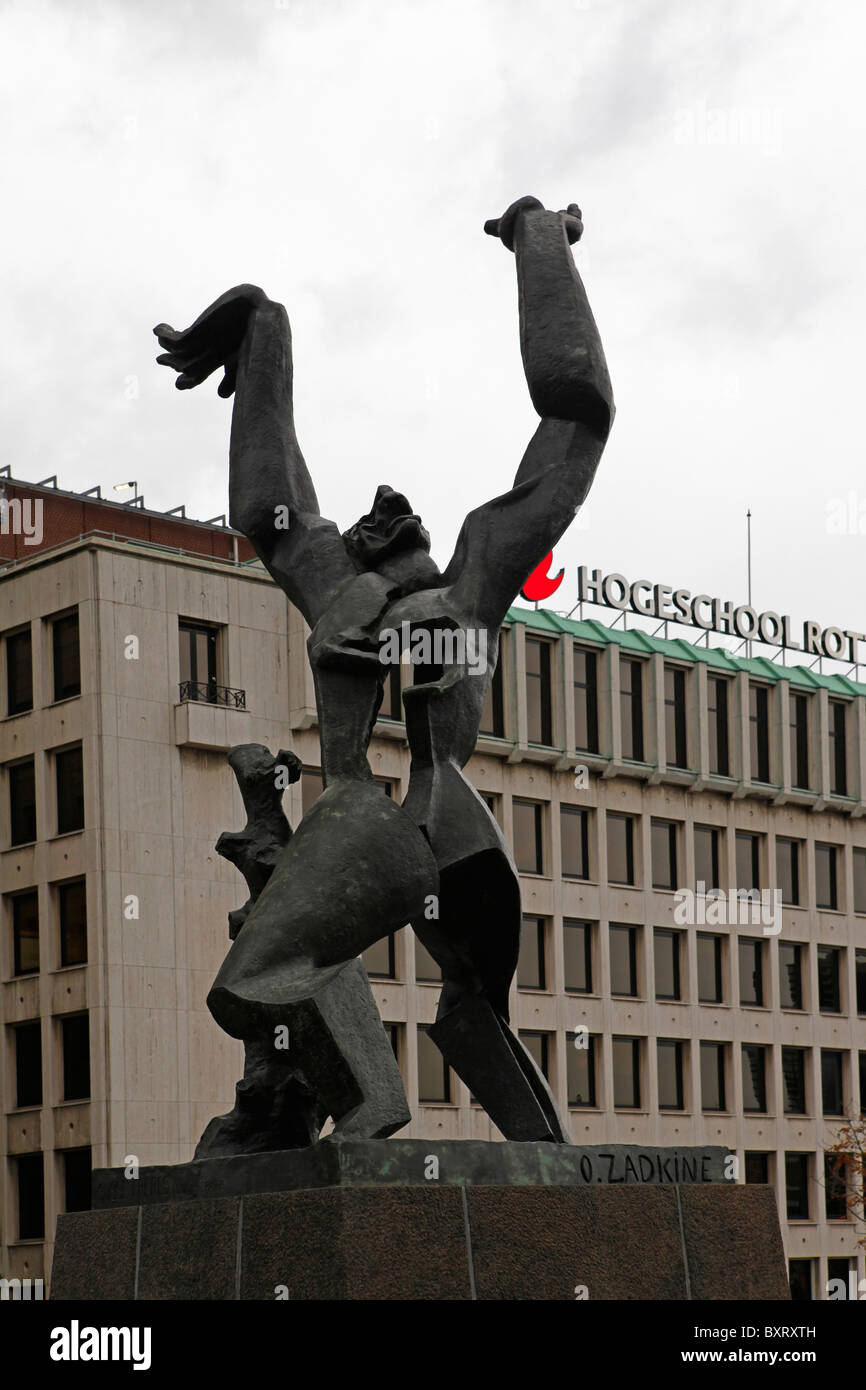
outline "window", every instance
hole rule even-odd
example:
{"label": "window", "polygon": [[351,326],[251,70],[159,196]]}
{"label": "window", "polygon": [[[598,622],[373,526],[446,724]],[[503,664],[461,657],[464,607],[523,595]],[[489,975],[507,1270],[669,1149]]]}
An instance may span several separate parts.
{"label": "window", "polygon": [[800,900],[799,885],[799,841],[776,837],[776,885],[781,894],[781,901],[787,905],[798,905]]}
{"label": "window", "polygon": [[37,890],[32,890],[16,895],[12,898],[13,953],[13,972],[15,976],[38,973],[40,966],[38,896]]}
{"label": "window", "polygon": [[745,1160],[745,1184],[756,1184],[767,1185],[770,1181],[769,1153],[757,1151],[746,1151],[744,1156]]}
{"label": "window", "polygon": [[666,757],[667,765],[679,768],[687,768],[686,699],[686,672],[683,668],[665,666],[664,671],[665,705]]}
{"label": "window", "polygon": [[694,829],[695,875],[697,892],[719,888],[719,830],[708,826],[696,825]]}
{"label": "window", "polygon": [[542,1032],[520,1030],[518,1035],[520,1040],[529,1053],[544,1078],[549,1081],[549,1034]]}
{"label": "window", "polygon": [[450,1103],[451,1099],[450,1070],[443,1056],[433,1041],[429,1038],[426,1025],[418,1025],[417,1032],[418,1056],[418,1079],[419,1101],[423,1103]]}
{"label": "window", "polygon": [[87,960],[87,933],[86,888],[84,879],[79,879],[58,885],[59,926],[60,930],[60,958],[62,967],[84,964]]}
{"label": "window", "polygon": [[637,928],[624,925],[611,924],[609,928],[611,990],[611,994],[632,997],[637,996]]}
{"label": "window", "polygon": [[866,913],[866,849],[857,848],[853,849],[853,885],[854,913]]}
{"label": "window", "polygon": [[842,796],[847,796],[847,758],[846,735],[846,703],[842,701],[829,700],[830,781],[831,794]]}
{"label": "window", "polygon": [[700,1059],[702,1111],[725,1111],[726,1105],[725,1067],[724,1044],[701,1041],[700,1046]]}
{"label": "window", "polygon": [[84,828],[84,808],[83,763],[82,750],[80,746],[55,754],[57,805],[57,833],[61,834],[80,830]]}
{"label": "window", "polygon": [[402,1040],[402,1025],[397,1023],[391,1023],[383,1022],[383,1027],[393,1052],[394,1057],[397,1062],[399,1067],[401,1058]]}
{"label": "window", "polygon": [[809,1204],[809,1153],[785,1153],[786,1198],[787,1220],[808,1220],[810,1215]]}
{"label": "window", "polygon": [[750,772],[751,780],[768,783],[770,779],[768,690],[765,686],[749,684],[749,699],[750,751],[751,757]]}
{"label": "window", "polygon": [[816,905],[820,909],[836,910],[838,906],[837,895],[837,847],[825,844],[815,844]]}
{"label": "window", "polygon": [[684,1045],[680,1040],[658,1039],[657,1044],[658,1086],[658,1100],[659,1108],[665,1110],[680,1110],[684,1109],[683,1084],[683,1053]]}
{"label": "window", "polygon": [[499,657],[491,680],[487,688],[482,709],[479,732],[501,738],[505,736],[503,685],[502,642],[501,638]]}
{"label": "window", "polygon": [[32,643],[31,629],[27,628],[6,637],[7,714],[11,716],[31,710],[33,705]]}
{"label": "window", "polygon": [[41,1026],[39,1019],[14,1026],[16,1081],[16,1108],[40,1106],[43,1100]]}
{"label": "window", "polygon": [[392,663],[385,673],[383,684],[383,697],[378,716],[398,721],[403,721],[403,712],[401,694],[401,668],[399,663]]}
{"label": "window", "polygon": [[303,769],[301,779],[302,803],[302,815],[306,815],[314,803],[324,790],[324,784],[320,769]]}
{"label": "window", "polygon": [[821,1049],[822,1113],[826,1116],[841,1116],[845,1114],[843,1098],[843,1053],[839,1051]]}
{"label": "window", "polygon": [[635,1038],[613,1036],[612,1041],[614,1108],[640,1109],[641,1101],[640,1074],[640,1040]]}
{"label": "window", "polygon": [[740,984],[740,1006],[764,1007],[763,973],[763,942],[754,938],[739,938],[738,949]]}
{"label": "window", "polygon": [[[852,1295],[851,1291],[850,1276],[852,1269],[852,1261],[847,1258],[835,1258],[829,1257],[827,1261],[828,1281],[827,1293],[830,1298],[835,1294],[835,1301],[845,1301],[850,1299]],[[852,1297],[858,1298],[856,1291]]]}
{"label": "window", "polygon": [[655,998],[665,1000],[681,1000],[681,932],[656,927],[654,934],[654,954]]}
{"label": "window", "polygon": [[635,881],[633,844],[634,840],[634,817],[608,812],[606,818],[608,866],[608,881],[614,884],[633,885]]}
{"label": "window", "polygon": [[395,937],[393,933],[374,943],[362,953],[360,958],[369,977],[374,978],[394,979],[396,975],[395,966]]}
{"label": "window", "polygon": [[742,1065],[743,1106],[745,1113],[767,1113],[766,1091],[766,1063],[767,1047],[755,1045],[743,1045],[741,1049]]}
{"label": "window", "polygon": [[415,941],[415,969],[416,981],[426,983],[441,983],[442,979],[441,968],[427,949],[416,936]]}
{"label": "window", "polygon": [[591,993],[593,977],[592,970],[592,928],[590,923],[566,919],[563,924],[564,934],[564,975],[565,991],[573,993]]}
{"label": "window", "polygon": [[730,769],[729,755],[728,684],[727,679],[710,676],[708,680],[709,751],[711,773],[728,777]]}
{"label": "window", "polygon": [[823,1013],[841,1013],[840,976],[840,960],[841,952],[839,948],[820,946],[817,949],[819,1009]]}
{"label": "window", "polygon": [[722,952],[722,938],[717,934],[697,933],[698,992],[699,1002],[706,1003],[723,1003]]}
{"label": "window", "polygon": [[801,944],[779,941],[779,966],[780,1006],[784,1009],[803,1010],[803,989],[802,985],[803,971],[804,948]]}
{"label": "window", "polygon": [[15,1160],[18,1192],[18,1240],[43,1240],[45,1235],[44,1200],[44,1174],[42,1153],[18,1156]]}
{"label": "window", "polygon": [[185,698],[183,688],[186,685],[186,698],[204,702],[217,703],[217,630],[209,626],[181,621],[179,625],[179,645],[181,698]]}
{"label": "window", "polygon": [[78,614],[76,612],[54,620],[52,624],[53,676],[53,697],[55,702],[80,695],[81,691],[81,681]]}
{"label": "window", "polygon": [[789,699],[790,770],[792,787],[803,789],[809,789],[809,765],[808,722],[809,700],[807,695],[791,693]]}
{"label": "window", "polygon": [[623,758],[643,762],[644,756],[642,684],[642,662],[620,656],[620,698],[622,753]]}
{"label": "window", "polygon": [[827,1220],[847,1220],[849,1216],[848,1207],[848,1166],[843,1156],[838,1154],[825,1153],[824,1160],[825,1213]]}
{"label": "window", "polygon": [[90,1063],[89,1014],[63,1016],[60,1021],[63,1071],[63,1097],[64,1101],[85,1099],[90,1097]]}
{"label": "window", "polygon": [[566,1034],[567,1078],[568,1105],[576,1107],[596,1107],[596,1037],[584,1035],[585,1046],[575,1046],[575,1036]]}
{"label": "window", "polygon": [[652,871],[654,888],[674,890],[677,885],[677,850],[676,823],[652,819],[651,825]]}
{"label": "window", "polygon": [[536,990],[545,990],[546,983],[545,918],[523,915],[517,971],[517,985],[521,988]]}
{"label": "window", "polygon": [[573,669],[575,736],[575,746],[577,750],[598,753],[597,653],[574,645],[573,651]]}
{"label": "window", "polygon": [[523,801],[514,799],[512,804],[515,862],[519,872],[542,875],[543,866],[542,807],[540,803]]}
{"label": "window", "polygon": [[791,1259],[788,1261],[789,1281],[792,1301],[812,1301],[813,1297],[812,1288],[812,1275],[813,1261],[809,1259]]}
{"label": "window", "polygon": [[33,757],[13,765],[8,768],[10,807],[10,842],[12,846],[36,841],[37,831],[35,793],[35,766]]}
{"label": "window", "polygon": [[866,1115],[866,1051],[860,1051],[858,1055],[859,1084],[860,1094],[860,1115]]}
{"label": "window", "polygon": [[858,1015],[866,1015],[866,950],[856,950],[855,955],[856,1010]]}
{"label": "window", "polygon": [[65,1211],[69,1212],[89,1210],[91,1206],[91,1174],[92,1164],[90,1147],[76,1149],[71,1149],[63,1151]]}
{"label": "window", "polygon": [[806,1049],[793,1047],[782,1047],[782,1071],[784,1095],[783,1110],[785,1114],[806,1114],[806,1084],[805,1065]]}
{"label": "window", "polygon": [[526,657],[527,711],[527,737],[529,742],[548,746],[552,744],[551,659],[551,643],[539,639],[527,637],[525,643]]}
{"label": "window", "polygon": [[589,811],[564,805],[560,809],[561,852],[563,876],[586,880],[590,878],[589,865],[589,839],[588,835]]}
{"label": "window", "polygon": [[738,890],[760,890],[760,860],[758,835],[744,832],[736,832],[736,879]]}

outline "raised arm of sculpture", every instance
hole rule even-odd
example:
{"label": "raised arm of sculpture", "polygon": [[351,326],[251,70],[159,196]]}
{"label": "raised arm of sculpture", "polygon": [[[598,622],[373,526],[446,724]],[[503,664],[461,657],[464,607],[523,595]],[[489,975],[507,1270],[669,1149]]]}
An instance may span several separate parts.
{"label": "raised arm of sculpture", "polygon": [[182,390],[196,387],[220,367],[225,373],[217,393],[224,398],[234,395],[230,450],[230,524],[248,537],[266,567],[313,627],[341,584],[356,573],[335,524],[321,517],[317,498],[295,431],[293,411],[291,330],[284,306],[272,301],[256,286],[241,284],[220,297],[185,330],[177,331],[163,323],[153,329],[165,352],[156,360],[179,373],[175,385]]}
{"label": "raised arm of sculpture", "polygon": [[484,229],[515,253],[518,283],[521,351],[531,399],[542,421],[524,454],[511,490],[470,512],[461,529],[454,554],[444,576],[460,606],[480,616],[491,629],[499,625],[526,578],[564,533],[588,493],[614,418],[613,397],[600,337],[569,247],[583,235],[580,209],[572,203],[564,212],[547,211],[536,198],[525,197],[512,204],[502,218],[486,223]]}

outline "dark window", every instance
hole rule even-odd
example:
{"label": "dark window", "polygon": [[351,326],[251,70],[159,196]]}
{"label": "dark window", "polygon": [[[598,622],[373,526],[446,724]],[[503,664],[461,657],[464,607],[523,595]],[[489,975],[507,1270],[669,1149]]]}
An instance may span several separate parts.
{"label": "dark window", "polygon": [[838,1154],[824,1153],[825,1214],[828,1220],[845,1220],[849,1218],[848,1201],[848,1166],[843,1155]]}
{"label": "dark window", "polygon": [[664,668],[665,700],[666,760],[669,766],[680,768],[687,768],[686,697],[686,673],[682,668],[666,667]]}
{"label": "dark window", "polygon": [[755,1045],[742,1045],[742,1062],[743,1108],[746,1113],[765,1113],[767,1109],[766,1098],[766,1047]]}
{"label": "dark window", "polygon": [[612,1042],[614,1104],[615,1108],[628,1108],[639,1109],[641,1104],[640,1071],[640,1039],[613,1036]]}
{"label": "dark window", "polygon": [[[846,1301],[851,1297],[849,1276],[852,1271],[852,1262],[847,1258],[834,1258],[830,1257],[827,1262],[828,1274],[828,1286],[837,1283],[835,1293],[836,1297],[835,1301]],[[837,1289],[840,1281],[843,1289]],[[827,1289],[828,1296],[832,1290]]]}
{"label": "dark window", "polygon": [[522,801],[514,799],[512,804],[513,816],[515,864],[520,872],[526,873],[543,874],[542,807],[540,803]]}
{"label": "dark window", "polygon": [[419,1102],[451,1102],[450,1070],[442,1054],[428,1035],[426,1025],[417,1025]]}
{"label": "dark window", "polygon": [[401,1054],[401,1033],[402,1025],[394,1023],[383,1023],[383,1027],[387,1036],[392,1049],[393,1054],[399,1066]]}
{"label": "dark window", "polygon": [[792,1301],[812,1301],[813,1297],[812,1288],[812,1271],[813,1261],[808,1259],[792,1259],[788,1261],[789,1282]]}
{"label": "dark window", "polygon": [[751,1006],[764,1007],[763,975],[763,944],[760,940],[752,938],[739,938],[738,949],[740,984],[740,1006]]}
{"label": "dark window", "polygon": [[866,1015],[866,951],[856,950],[855,955],[856,1008],[858,1015]]}
{"label": "dark window", "polygon": [[184,622],[179,622],[180,683],[192,682],[194,698],[199,701],[217,702],[217,631],[213,627]]}
{"label": "dark window", "polygon": [[860,1051],[858,1055],[859,1084],[860,1094],[860,1115],[866,1115],[866,1051]]}
{"label": "dark window", "polygon": [[57,801],[57,829],[59,834],[80,830],[84,828],[84,798],[82,750],[80,746],[55,754]]}
{"label": "dark window", "polygon": [[840,949],[820,945],[817,950],[819,1010],[824,1013],[841,1013],[840,978]]}
{"label": "dark window", "polygon": [[697,933],[698,993],[699,1001],[705,1003],[723,1003],[722,952],[722,938],[717,935]]}
{"label": "dark window", "polygon": [[829,705],[830,778],[832,794],[843,796],[847,795],[846,702],[830,700]]}
{"label": "dark window", "polygon": [[530,743],[550,746],[552,742],[551,665],[551,645],[547,641],[526,637],[527,708],[527,736]]}
{"label": "dark window", "polygon": [[90,1095],[90,1060],[89,1017],[88,1013],[61,1017],[61,1028],[63,1071],[63,1100],[87,1099]]}
{"label": "dark window", "polygon": [[749,684],[749,709],[751,765],[750,774],[753,781],[770,782],[768,690],[765,686]]}
{"label": "dark window", "polygon": [[71,1212],[91,1209],[91,1171],[92,1167],[91,1148],[63,1150],[65,1211]]}
{"label": "dark window", "polygon": [[768,1184],[770,1180],[769,1163],[769,1154],[765,1152],[753,1151],[746,1151],[744,1156],[745,1160],[745,1184]]}
{"label": "dark window", "polygon": [[653,887],[661,889],[674,889],[677,885],[677,852],[676,823],[667,821],[652,820],[651,827],[652,865]]}
{"label": "dark window", "polygon": [[399,721],[403,721],[403,712],[401,694],[401,668],[399,663],[392,663],[386,671],[383,684],[383,698],[379,712],[380,716]]}
{"label": "dark window", "polygon": [[589,878],[589,838],[588,833],[589,811],[564,805],[560,809],[562,873],[564,877],[571,877],[585,880]]}
{"label": "dark window", "polygon": [[726,1105],[724,1044],[701,1041],[700,1046],[700,1058],[702,1111],[725,1111]]}
{"label": "dark window", "polygon": [[630,996],[637,996],[637,928],[624,925],[611,924],[609,928],[610,951],[611,993],[615,995]]}
{"label": "dark window", "polygon": [[59,923],[60,929],[60,959],[63,967],[87,963],[87,932],[86,887],[84,878],[70,882],[59,884],[58,891]]}
{"label": "dark window", "polygon": [[33,709],[32,642],[30,627],[6,638],[7,692],[7,714],[13,715]]}
{"label": "dark window", "polygon": [[794,788],[807,789],[809,785],[809,766],[808,723],[809,701],[806,695],[792,693],[789,698],[789,716],[791,783]]}
{"label": "dark window", "polygon": [[777,888],[780,892],[782,903],[789,905],[798,905],[800,900],[799,887],[799,841],[777,837],[776,842],[776,850]]}
{"label": "dark window", "polygon": [[546,984],[545,918],[523,915],[522,923],[519,956],[517,970],[517,987],[544,991]]}
{"label": "dark window", "polygon": [[35,889],[15,896],[12,900],[13,952],[14,961],[13,970],[15,976],[37,973],[40,967],[38,893]]}
{"label": "dark window", "polygon": [[737,886],[739,890],[760,890],[760,870],[759,835],[739,831],[736,835],[736,864]]}
{"label": "dark window", "polygon": [[843,1052],[821,1049],[822,1113],[826,1116],[840,1116],[845,1114],[843,1096]]}
{"label": "dark window", "polygon": [[620,656],[620,691],[622,754],[624,758],[636,761],[643,761],[644,754],[642,683],[642,662]]}
{"label": "dark window", "polygon": [[18,1156],[16,1161],[18,1194],[18,1240],[44,1240],[45,1231],[44,1204],[44,1174],[42,1153]]}
{"label": "dark window", "polygon": [[808,1220],[810,1215],[809,1190],[809,1153],[785,1153],[786,1198],[787,1220]]}
{"label": "dark window", "polygon": [[549,1081],[549,1034],[542,1032],[520,1030],[519,1038],[545,1079]]}
{"label": "dark window", "polygon": [[660,1109],[679,1110],[684,1109],[683,1088],[683,1043],[677,1040],[659,1039],[657,1043],[658,1085],[658,1103]]}
{"label": "dark window", "polygon": [[566,1034],[567,1078],[568,1106],[594,1107],[596,1103],[596,1039],[591,1036],[584,1036],[582,1040],[587,1045],[576,1047],[574,1036]]}
{"label": "dark window", "polygon": [[866,850],[856,847],[853,851],[853,887],[854,913],[866,913]]}
{"label": "dark window", "polygon": [[806,1099],[805,1048],[782,1047],[782,1071],[784,1095],[783,1112],[787,1114],[806,1114]]}
{"label": "dark window", "polygon": [[575,646],[573,650],[573,662],[575,733],[575,749],[594,753],[598,751],[597,682],[597,658],[594,652]]}
{"label": "dark window", "polygon": [[620,814],[608,812],[606,818],[608,866],[608,879],[610,883],[631,885],[635,883],[633,846],[634,834],[634,818]]}
{"label": "dark window", "polygon": [[566,991],[576,993],[592,993],[592,928],[590,923],[565,919],[564,924],[564,974]]}
{"label": "dark window", "polygon": [[31,758],[15,764],[8,769],[10,804],[10,841],[13,846],[34,841],[37,837],[35,790],[35,761]]}
{"label": "dark window", "polygon": [[818,908],[836,910],[838,905],[837,886],[837,850],[835,846],[823,844],[815,844],[816,903]]}
{"label": "dark window", "polygon": [[78,612],[53,620],[52,630],[54,691],[54,700],[58,701],[79,695],[81,691],[81,683]]}
{"label": "dark window", "polygon": [[505,736],[503,685],[502,642],[500,642],[499,657],[491,680],[487,688],[482,709],[479,731],[500,738]]}
{"label": "dark window", "polygon": [[654,932],[654,953],[655,995],[657,999],[674,1000],[681,1000],[681,932],[658,928]]}
{"label": "dark window", "polygon": [[415,966],[416,980],[420,982],[433,983],[440,983],[442,979],[441,968],[424,945],[416,937],[415,944]]}
{"label": "dark window", "polygon": [[361,954],[361,960],[369,977],[391,979],[395,979],[395,938],[393,933],[374,943]]}
{"label": "dark window", "polygon": [[779,942],[779,966],[780,1004],[783,1009],[803,1010],[802,965],[804,948],[799,943]]}
{"label": "dark window", "polygon": [[701,891],[699,885],[704,884],[704,890],[719,888],[719,831],[711,827],[696,825],[694,829],[695,875],[697,891]]}
{"label": "dark window", "polygon": [[309,810],[324,790],[324,785],[321,771],[317,769],[303,769],[301,779],[302,803],[302,814],[306,815]]}
{"label": "dark window", "polygon": [[14,1026],[16,1077],[16,1107],[21,1108],[41,1105],[43,1099],[42,1066],[41,1025],[38,1020]]}
{"label": "dark window", "polygon": [[728,682],[725,678],[708,677],[709,742],[710,772],[720,775],[727,776],[730,770],[729,756],[728,713]]}

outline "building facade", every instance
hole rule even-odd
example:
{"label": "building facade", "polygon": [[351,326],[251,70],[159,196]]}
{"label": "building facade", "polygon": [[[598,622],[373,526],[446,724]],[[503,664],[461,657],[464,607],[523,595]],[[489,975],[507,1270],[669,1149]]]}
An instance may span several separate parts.
{"label": "building facade", "polygon": [[[525,919],[511,1018],[549,1080],[576,1143],[722,1144],[736,1153],[738,1180],[773,1184],[796,1297],[825,1298],[828,1280],[866,1276],[858,1228],[846,1211],[845,1172],[825,1159],[840,1124],[866,1107],[866,687],[838,677],[515,607],[504,630],[499,664],[468,773],[514,847]],[[241,1048],[214,1025],[203,1001],[228,944],[226,914],[247,896],[240,875],[213,851],[217,836],[245,819],[224,755],[237,742],[294,748],[306,770],[284,799],[293,826],[322,789],[316,711],[302,619],[230,530],[11,483],[6,493],[43,501],[46,523],[40,545],[7,547],[0,577],[0,1116],[0,1275],[47,1278],[57,1212],[88,1204],[90,1167],[186,1161],[209,1118],[231,1107]],[[438,969],[407,927],[364,955],[373,990],[403,1074],[413,1121],[403,1134],[422,1138],[501,1137],[426,1036],[438,1002]],[[385,794],[403,798],[410,768],[399,694],[412,668],[391,667],[368,761]]]}

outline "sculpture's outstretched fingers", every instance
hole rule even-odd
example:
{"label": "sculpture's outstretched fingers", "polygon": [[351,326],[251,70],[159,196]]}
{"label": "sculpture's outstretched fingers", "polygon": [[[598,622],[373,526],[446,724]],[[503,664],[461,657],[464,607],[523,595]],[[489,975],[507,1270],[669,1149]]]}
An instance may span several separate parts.
{"label": "sculpture's outstretched fingers", "polygon": [[500,218],[488,220],[484,226],[485,232],[490,235],[498,236],[510,251],[514,251],[513,234],[514,225],[520,213],[530,209],[536,209],[543,210],[543,204],[536,198],[530,195],[526,195],[512,203]]}

